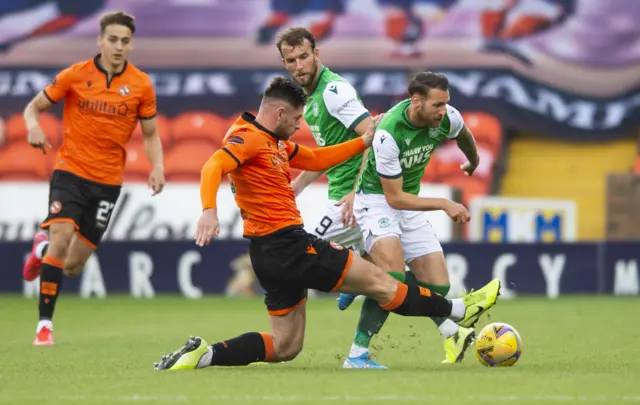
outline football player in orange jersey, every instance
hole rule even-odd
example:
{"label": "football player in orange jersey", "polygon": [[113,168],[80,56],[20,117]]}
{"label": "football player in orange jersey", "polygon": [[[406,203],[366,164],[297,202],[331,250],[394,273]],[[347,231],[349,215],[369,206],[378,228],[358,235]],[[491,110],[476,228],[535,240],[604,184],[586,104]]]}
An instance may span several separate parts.
{"label": "football player in orange jersey", "polygon": [[162,145],[157,131],[156,114],[156,97],[152,82],[148,75],[127,61],[132,46],[135,29],[134,17],[123,12],[114,12],[103,16],[100,21],[100,33],[98,41],[101,53],[90,59],[75,64],[59,73],[53,82],[37,95],[25,108],[24,119],[28,129],[28,143],[46,153],[48,144],[46,135],[39,125],[40,114],[65,98],[63,117],[64,135],[63,143],[57,154],[49,192],[49,215],[40,227],[50,230],[48,235],[41,231],[35,235],[32,251],[23,270],[23,278],[30,281],[40,276],[39,320],[34,345],[50,345],[54,344],[52,318],[56,301],[62,285],[63,275],[76,276],[80,274],[86,262],[101,241],[120,193],[126,158],[126,145],[137,123],[141,123],[147,156],[153,167],[148,183],[154,194],[161,192],[165,184]]}
{"label": "football player in orange jersey", "polygon": [[237,119],[223,140],[222,146],[207,162],[202,170],[201,187],[202,213],[196,230],[196,243],[200,246],[208,245],[219,232],[216,197],[223,176],[230,175],[236,202],[240,209],[244,224],[244,237],[250,240],[250,257],[254,271],[265,292],[265,302],[271,325],[271,333],[251,332],[209,346],[201,337],[191,337],[183,347],[163,357],[154,367],[158,370],[176,370],[202,368],[210,366],[236,366],[259,362],[278,362],[293,360],[302,349],[306,324],[306,302],[307,288],[328,292],[358,293],[374,299],[384,310],[407,316],[450,317],[454,320],[472,322],[494,305],[501,283],[496,279],[483,288],[460,299],[448,300],[425,287],[400,283],[385,271],[336,243],[323,240],[305,231],[291,185],[290,168],[316,171],[325,170],[362,152],[371,144],[376,127],[382,116],[373,119],[368,130],[361,136],[339,144],[312,150],[289,140],[298,129],[307,96],[301,87],[289,79],[277,76],[266,89],[257,116],[245,113]]}

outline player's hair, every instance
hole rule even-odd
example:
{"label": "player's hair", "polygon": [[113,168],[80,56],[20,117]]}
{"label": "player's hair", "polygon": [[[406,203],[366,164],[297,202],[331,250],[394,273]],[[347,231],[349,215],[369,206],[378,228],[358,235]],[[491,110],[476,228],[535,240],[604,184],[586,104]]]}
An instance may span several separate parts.
{"label": "player's hair", "polygon": [[446,76],[442,74],[430,72],[420,72],[409,82],[408,91],[409,95],[413,96],[415,93],[426,97],[431,89],[437,89],[445,91],[449,89],[449,82]]}
{"label": "player's hair", "polygon": [[103,15],[100,20],[100,24],[101,34],[103,34],[108,26],[113,25],[121,25],[125,26],[130,29],[132,34],[134,34],[136,29],[135,21],[135,17],[129,14],[122,11],[118,11],[109,13]]}
{"label": "player's hair", "polygon": [[292,80],[281,76],[276,76],[268,85],[263,95],[263,100],[271,99],[275,99],[287,102],[289,104],[295,108],[298,108],[305,105],[307,100],[307,96],[303,88]]}
{"label": "player's hair", "polygon": [[281,33],[277,40],[276,45],[282,56],[282,45],[286,44],[290,46],[298,46],[303,44],[305,39],[308,40],[311,46],[312,50],[315,49],[316,42],[314,37],[312,33],[303,27],[293,27],[288,29]]}

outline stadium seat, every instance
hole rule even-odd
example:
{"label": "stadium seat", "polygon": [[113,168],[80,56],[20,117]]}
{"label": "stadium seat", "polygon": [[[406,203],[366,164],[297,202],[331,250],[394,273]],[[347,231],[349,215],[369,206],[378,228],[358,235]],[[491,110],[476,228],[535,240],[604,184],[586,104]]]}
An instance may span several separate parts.
{"label": "stadium seat", "polygon": [[25,142],[14,142],[7,145],[0,150],[0,180],[9,181],[25,181],[48,180],[49,172],[47,168],[47,160],[40,150],[32,147]]}
{"label": "stadium seat", "polygon": [[[60,119],[53,114],[48,112],[41,113],[40,124],[42,129],[45,133],[49,141],[55,149],[61,144],[62,136],[62,124]],[[22,113],[16,113],[7,120],[5,124],[7,143],[18,141],[27,142],[27,130]]]}
{"label": "stadium seat", "polygon": [[198,182],[200,179],[200,174],[203,166],[212,154],[216,151],[217,147],[210,142],[204,141],[189,141],[174,145],[165,155],[165,173],[168,181],[189,182]]}
{"label": "stadium seat", "polygon": [[454,176],[441,177],[440,182],[454,188],[459,189],[462,193],[462,204],[468,207],[471,199],[477,196],[483,196],[489,194],[490,186],[489,182],[484,179],[473,176],[471,177],[464,175],[452,175]]}
{"label": "stadium seat", "polygon": [[640,176],[640,155],[636,157],[635,164],[633,170],[633,171],[636,175]]}
{"label": "stadium seat", "polygon": [[179,143],[186,140],[204,140],[214,144],[215,146],[219,146],[229,128],[230,120],[216,115],[210,112],[202,111],[193,111],[180,114],[173,119],[171,123],[171,133],[175,143]]}
{"label": "stadium seat", "polygon": [[[437,177],[446,177],[463,174],[459,166],[466,163],[467,159],[455,142],[447,142],[438,148],[435,153],[439,161]],[[480,164],[474,173],[474,177],[481,177],[490,182],[493,177],[493,169],[496,157],[491,146],[482,141],[478,141],[477,146],[480,159]]]}
{"label": "stadium seat", "polygon": [[[170,129],[169,119],[165,115],[158,114],[156,118],[157,120],[158,132],[162,142],[164,148],[170,147],[172,142],[172,135]],[[142,140],[143,138],[142,128],[139,121],[132,134],[130,141],[133,142]]]}
{"label": "stadium seat", "polygon": [[425,168],[424,176],[423,176],[422,182],[436,183],[439,176],[440,167],[442,163],[436,154],[432,155],[428,164]]}
{"label": "stadium seat", "polygon": [[472,133],[477,142],[483,142],[489,145],[494,151],[494,153],[499,153],[502,143],[503,129],[499,120],[494,116],[486,113],[478,112],[464,112],[462,115],[466,125]]}
{"label": "stadium seat", "polygon": [[143,141],[138,139],[130,142],[127,146],[127,160],[125,166],[125,175],[124,177],[125,181],[138,182],[146,182],[148,178],[152,168],[147,158]]}

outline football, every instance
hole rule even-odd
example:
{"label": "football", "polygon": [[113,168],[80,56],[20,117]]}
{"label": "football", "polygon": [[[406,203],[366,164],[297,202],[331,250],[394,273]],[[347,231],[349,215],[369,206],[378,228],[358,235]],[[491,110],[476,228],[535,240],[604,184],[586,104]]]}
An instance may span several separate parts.
{"label": "football", "polygon": [[522,341],[519,334],[514,327],[505,323],[491,323],[482,329],[476,340],[475,349],[478,360],[484,365],[490,367],[497,367],[514,366],[521,356],[522,352]]}

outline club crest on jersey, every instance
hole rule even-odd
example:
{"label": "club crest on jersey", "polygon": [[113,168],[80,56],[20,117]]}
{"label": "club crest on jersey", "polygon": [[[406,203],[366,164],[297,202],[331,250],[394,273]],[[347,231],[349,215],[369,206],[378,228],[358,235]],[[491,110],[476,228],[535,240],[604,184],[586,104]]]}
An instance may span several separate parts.
{"label": "club crest on jersey", "polygon": [[126,85],[124,85],[119,88],[119,92],[122,96],[126,96],[130,94],[131,91],[130,90]]}

